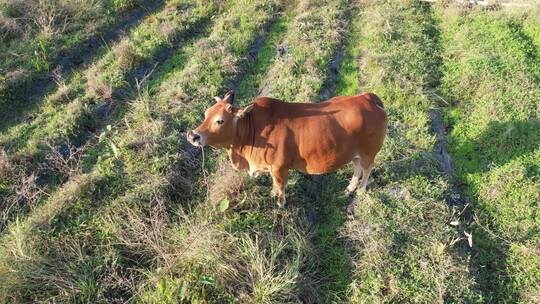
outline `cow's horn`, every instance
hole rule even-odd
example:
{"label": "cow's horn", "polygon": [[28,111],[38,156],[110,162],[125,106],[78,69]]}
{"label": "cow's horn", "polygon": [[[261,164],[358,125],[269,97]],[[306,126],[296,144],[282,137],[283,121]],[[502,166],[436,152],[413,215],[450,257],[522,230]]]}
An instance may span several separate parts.
{"label": "cow's horn", "polygon": [[238,111],[239,112],[235,115],[240,119],[245,117],[245,115],[251,111],[255,105],[251,104]]}
{"label": "cow's horn", "polygon": [[229,103],[232,104],[234,103],[234,94],[235,94],[233,90],[231,90],[227,92],[224,97],[223,100],[224,101]]}

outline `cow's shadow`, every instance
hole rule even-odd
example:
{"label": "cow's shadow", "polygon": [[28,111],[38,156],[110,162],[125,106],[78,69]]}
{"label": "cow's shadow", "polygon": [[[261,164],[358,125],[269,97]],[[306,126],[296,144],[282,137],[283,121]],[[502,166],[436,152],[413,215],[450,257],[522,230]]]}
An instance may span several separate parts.
{"label": "cow's shadow", "polygon": [[[447,143],[453,169],[457,175],[483,173],[511,162],[516,159],[534,152],[540,148],[540,120],[533,119],[529,120],[506,122],[490,122],[480,135],[469,138],[460,138],[447,134]],[[373,176],[370,180],[374,187],[381,187],[390,183],[399,182],[420,175],[430,179],[434,179],[445,174],[439,160],[439,146],[434,146],[432,150],[419,150],[405,157],[380,160],[380,164],[374,169]],[[540,164],[529,161],[525,167],[527,177],[539,176],[540,172]],[[450,177],[452,183],[456,184],[460,189],[464,186],[460,178]]]}
{"label": "cow's shadow", "polygon": [[[540,177],[540,163],[535,162],[533,154],[540,150],[540,119],[529,119],[504,122],[491,121],[478,136],[464,134],[468,136],[447,134],[447,143],[453,166],[457,177],[451,177],[448,192],[458,192],[460,197],[459,210],[468,203],[472,206],[466,216],[470,222],[475,217],[486,226],[497,229],[505,229],[498,226],[497,220],[478,200],[480,190],[465,184],[463,177],[467,175],[485,175],[489,172],[516,162],[524,178],[536,180]],[[471,274],[481,286],[495,286],[489,290],[482,290],[487,299],[505,297],[504,301],[511,302],[519,296],[512,287],[515,282],[503,272],[511,266],[509,252],[511,244],[503,240],[499,234],[476,225],[473,234],[473,248],[469,249],[471,258],[469,265]],[[374,171],[368,188],[383,188],[395,183],[399,183],[418,176],[434,181],[446,177],[438,157],[438,147],[434,146],[432,151],[417,151],[406,157],[389,159],[385,164],[384,160]],[[540,234],[540,228],[531,226],[513,241],[520,243],[528,242]],[[392,206],[392,193],[378,192],[382,204]],[[408,242],[396,239],[394,243],[399,247],[407,246]],[[445,193],[446,203],[453,205],[451,193]],[[471,226],[458,227],[461,235],[464,231],[470,232]],[[461,248],[468,248],[467,240],[463,239]],[[515,185],[515,191],[520,191],[519,185]],[[394,137],[400,134],[389,134]],[[360,208],[355,199],[352,200]]]}
{"label": "cow's shadow", "polygon": [[[453,162],[455,168],[458,172],[473,173],[480,173],[488,171],[495,167],[499,167],[536,150],[540,147],[540,120],[536,119],[531,120],[513,121],[504,123],[498,122],[490,122],[485,129],[477,138],[461,140],[457,138],[450,137],[450,151],[453,156],[460,159],[460,162]],[[539,164],[532,164],[527,169],[527,175],[531,176],[539,174]]]}
{"label": "cow's shadow", "polygon": [[[472,249],[471,272],[482,287],[496,285],[487,292],[486,298],[490,299],[504,297],[503,302],[511,302],[520,297],[513,286],[512,278],[505,273],[506,268],[512,267],[509,254],[511,243],[526,243],[540,235],[540,229],[531,225],[513,240],[508,241],[497,232],[506,229],[498,223],[498,218],[494,217],[493,211],[485,210],[487,203],[478,200],[482,190],[474,186],[466,186],[462,178],[467,175],[489,175],[498,180],[505,179],[504,183],[508,182],[503,174],[497,177],[487,172],[496,170],[509,164],[514,163],[525,179],[536,180],[540,177],[540,165],[531,154],[540,150],[540,119],[535,119],[504,122],[491,121],[478,136],[464,139],[450,136],[449,145],[450,154],[454,157],[452,162],[457,176],[454,181],[458,189],[464,193],[464,197],[472,206],[469,218],[475,217],[477,224],[474,230],[474,245]],[[512,191],[521,191],[517,183]],[[497,191],[494,187],[492,192],[496,195]],[[484,227],[491,227],[494,231],[489,230]],[[489,187],[483,183],[480,187]]]}

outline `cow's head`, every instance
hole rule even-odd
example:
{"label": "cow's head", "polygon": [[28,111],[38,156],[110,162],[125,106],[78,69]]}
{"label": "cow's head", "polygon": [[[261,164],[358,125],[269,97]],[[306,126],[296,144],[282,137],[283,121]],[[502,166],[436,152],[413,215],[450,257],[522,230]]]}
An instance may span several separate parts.
{"label": "cow's head", "polygon": [[216,103],[204,112],[204,121],[195,129],[187,133],[187,138],[190,143],[195,146],[200,147],[208,145],[218,148],[225,147],[231,144],[236,133],[237,122],[241,119],[252,109],[252,104],[242,109],[233,106],[234,96],[234,91],[229,91],[223,98],[215,97]]}

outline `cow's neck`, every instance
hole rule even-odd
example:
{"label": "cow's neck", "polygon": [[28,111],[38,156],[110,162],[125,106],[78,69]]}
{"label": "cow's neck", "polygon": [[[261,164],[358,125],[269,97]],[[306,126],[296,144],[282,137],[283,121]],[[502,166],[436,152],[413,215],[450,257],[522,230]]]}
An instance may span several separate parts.
{"label": "cow's neck", "polygon": [[241,119],[237,122],[235,136],[233,141],[231,145],[227,147],[227,151],[230,160],[235,168],[240,169],[248,169],[245,167],[249,167],[248,160],[253,150],[255,135],[255,131],[253,123],[251,114],[247,113],[245,117]]}

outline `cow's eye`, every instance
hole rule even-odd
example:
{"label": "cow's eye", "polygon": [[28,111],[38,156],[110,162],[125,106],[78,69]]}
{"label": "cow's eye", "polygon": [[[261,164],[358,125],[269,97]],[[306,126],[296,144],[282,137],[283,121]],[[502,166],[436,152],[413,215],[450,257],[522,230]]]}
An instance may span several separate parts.
{"label": "cow's eye", "polygon": [[219,125],[222,125],[224,122],[224,120],[218,120],[215,122]]}

